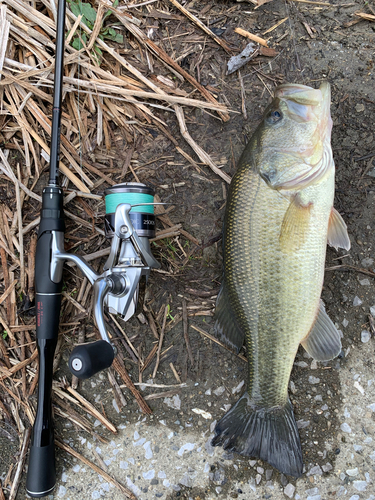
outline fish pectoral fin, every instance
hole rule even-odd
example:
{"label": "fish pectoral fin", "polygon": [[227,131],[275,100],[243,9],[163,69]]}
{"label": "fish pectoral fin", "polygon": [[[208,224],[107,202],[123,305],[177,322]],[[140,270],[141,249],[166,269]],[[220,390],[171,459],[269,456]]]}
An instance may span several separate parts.
{"label": "fish pectoral fin", "polygon": [[333,359],[340,353],[342,349],[340,335],[337,329],[325,311],[324,303],[320,301],[318,314],[314,324],[308,335],[301,343],[305,349],[312,357],[318,361],[327,361]]}
{"label": "fish pectoral fin", "polygon": [[347,226],[341,216],[333,206],[330,214],[328,230],[327,239],[328,244],[338,250],[338,248],[342,248],[349,251],[351,245],[347,230]]}
{"label": "fish pectoral fin", "polygon": [[224,281],[223,281],[217,298],[214,319],[215,319],[214,328],[215,334],[229,347],[238,353],[244,342],[244,334],[238,325],[230,303],[226,287]]}
{"label": "fish pectoral fin", "polygon": [[302,203],[299,195],[297,194],[291,202],[284,216],[281,228],[279,239],[281,250],[286,253],[291,253],[295,251],[298,251],[306,240],[307,234],[309,229],[310,211],[312,203],[304,204]]}

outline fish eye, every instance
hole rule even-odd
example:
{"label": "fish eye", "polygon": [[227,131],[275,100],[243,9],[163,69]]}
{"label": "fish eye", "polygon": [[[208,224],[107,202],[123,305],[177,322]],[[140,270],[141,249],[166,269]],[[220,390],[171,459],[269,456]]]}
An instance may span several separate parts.
{"label": "fish eye", "polygon": [[267,118],[267,122],[271,124],[274,124],[280,121],[283,117],[283,116],[280,110],[272,110],[269,114]]}

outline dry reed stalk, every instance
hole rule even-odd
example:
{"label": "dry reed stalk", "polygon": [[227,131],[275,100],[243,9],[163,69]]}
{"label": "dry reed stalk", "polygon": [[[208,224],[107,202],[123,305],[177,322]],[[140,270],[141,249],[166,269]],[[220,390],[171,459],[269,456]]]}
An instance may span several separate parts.
{"label": "dry reed stalk", "polygon": [[[7,5],[0,5],[0,71],[2,71],[6,52],[8,41],[9,36],[10,22],[6,19],[7,9]],[[0,81],[2,76],[0,72]]]}
{"label": "dry reed stalk", "polygon": [[144,399],[134,385],[132,381],[127,373],[125,368],[117,355],[113,362],[113,367],[118,373],[124,382],[127,387],[132,393],[136,400],[142,411],[147,414],[151,414],[152,411],[144,400]]}
{"label": "dry reed stalk", "polygon": [[230,48],[224,40],[222,40],[216,35],[201,21],[197,17],[192,14],[176,0],[169,0],[170,4],[171,3],[187,17],[193,22],[207,34],[218,44],[228,53],[226,54],[231,54],[232,52]]}
{"label": "dry reed stalk", "polygon": [[[188,81],[210,102],[217,105],[217,101],[209,91],[205,88],[193,77],[182,68],[162,49],[153,42],[137,27],[128,22],[123,16],[116,11],[114,11],[115,15],[134,36],[147,48],[162,61]],[[229,120],[229,116],[225,110],[217,112],[224,122]],[[111,4],[110,0],[106,0],[107,5]],[[158,92],[162,92],[160,88]]]}
{"label": "dry reed stalk", "polygon": [[[234,352],[221,342],[213,336],[206,332],[202,329],[193,325],[191,325],[192,328],[197,331],[204,337],[208,338],[209,339],[218,345],[222,347],[228,351],[234,354],[235,354]],[[239,358],[245,362],[247,362],[247,360],[244,356],[240,354],[235,355]]]}
{"label": "dry reed stalk", "polygon": [[20,454],[15,475],[13,479],[12,485],[9,497],[9,500],[15,500],[17,493],[18,488],[20,483],[22,471],[24,466],[25,461],[28,449],[29,442],[31,435],[31,428],[28,428],[24,433],[22,445]]}
{"label": "dry reed stalk", "polygon": [[168,303],[165,307],[163,319],[162,327],[159,339],[157,354],[156,363],[153,372],[152,378],[154,379],[156,375],[157,371],[160,361],[160,356],[162,344],[164,337],[166,323],[167,315],[168,317],[169,308]]}
{"label": "dry reed stalk", "polygon": [[61,441],[57,440],[56,445],[73,456],[77,458],[94,470],[98,474],[104,479],[112,484],[128,498],[132,500],[137,500],[134,494],[130,492],[127,488],[120,484],[118,481],[113,478],[106,472],[77,452],[67,444]]}
{"label": "dry reed stalk", "polygon": [[182,108],[176,106],[174,107],[180,128],[180,131],[182,135],[198,156],[203,163],[208,165],[216,174],[220,176],[223,180],[229,184],[231,181],[231,177],[227,174],[218,168],[207,153],[193,140],[189,133],[187,129],[185,120]]}

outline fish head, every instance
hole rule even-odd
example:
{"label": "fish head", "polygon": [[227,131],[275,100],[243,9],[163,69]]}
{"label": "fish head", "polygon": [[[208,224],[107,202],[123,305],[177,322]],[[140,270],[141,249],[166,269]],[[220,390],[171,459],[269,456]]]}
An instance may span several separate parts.
{"label": "fish head", "polygon": [[318,90],[301,84],[287,84],[279,86],[275,91],[274,98],[266,110],[262,121],[255,133],[253,143],[251,147],[253,158],[261,176],[272,189],[299,189],[319,180],[333,164],[330,142],[332,123],[330,112],[330,86],[328,82],[323,82]]}

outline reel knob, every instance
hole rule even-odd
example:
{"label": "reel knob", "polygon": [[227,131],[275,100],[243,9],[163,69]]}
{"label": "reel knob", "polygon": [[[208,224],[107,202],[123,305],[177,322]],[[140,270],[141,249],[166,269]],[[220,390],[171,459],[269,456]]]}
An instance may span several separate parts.
{"label": "reel knob", "polygon": [[110,343],[103,340],[100,340],[95,342],[81,345],[75,347],[72,352],[69,359],[69,368],[72,374],[81,379],[86,379],[99,372],[111,366],[114,358],[114,350]]}

